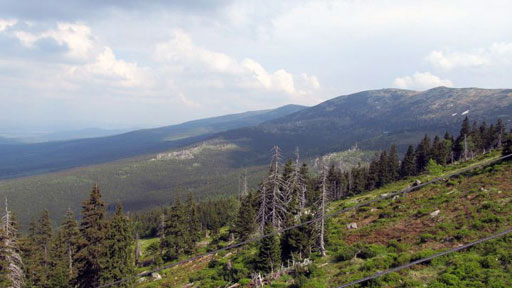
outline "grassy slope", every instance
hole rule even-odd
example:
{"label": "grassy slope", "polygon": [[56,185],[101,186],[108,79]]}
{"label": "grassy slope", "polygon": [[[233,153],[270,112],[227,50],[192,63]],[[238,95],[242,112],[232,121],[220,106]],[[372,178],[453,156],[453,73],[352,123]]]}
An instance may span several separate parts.
{"label": "grassy slope", "polygon": [[[337,216],[328,221],[328,258],[313,257],[318,268],[310,277],[304,287],[332,287],[373,274],[378,271],[424,257],[438,251],[483,238],[512,225],[512,163],[477,170],[473,173],[455,177],[448,181],[430,185],[395,200],[384,200],[358,210]],[[512,236],[505,241],[501,239],[479,245],[472,249],[439,258],[428,264],[421,265],[382,277],[370,283],[372,287],[489,287],[494,280],[493,287],[510,287],[512,280],[511,268],[512,260]],[[213,287],[227,283],[208,280],[208,275],[213,275],[219,271],[208,267],[211,256],[201,260],[165,271],[163,280],[144,284],[139,287],[179,287],[193,280],[202,287]],[[344,200],[331,203],[331,212],[379,197],[383,194],[402,189],[411,183],[410,179],[397,182],[377,190]],[[252,246],[248,249],[238,251],[235,258],[232,253],[222,253],[215,258],[222,263],[231,260],[235,266],[238,260],[251,258],[256,248]],[[494,155],[446,168],[445,175],[496,157]],[[272,287],[285,287],[292,283],[290,276],[285,276],[273,283]],[[348,230],[345,225],[356,221],[358,229]],[[436,176],[422,174],[419,179],[426,182]],[[433,218],[430,213],[440,209],[439,215]]]}
{"label": "grassy slope", "polygon": [[[336,217],[329,222],[329,258],[317,260],[325,272],[320,278],[329,287],[334,287],[410,261],[426,257],[436,251],[455,247],[482,238],[512,226],[512,164],[508,163],[477,170],[473,173],[453,178],[445,182],[429,185],[415,192],[394,200],[384,200],[367,207]],[[505,241],[497,239],[489,244],[483,244],[467,251],[442,257],[429,264],[421,265],[382,277],[370,283],[371,287],[443,287],[447,284],[451,287],[494,287],[508,287],[512,286],[511,261],[512,236]],[[334,210],[376,197],[391,190],[395,190],[403,187],[403,181],[353,199],[333,203],[330,209]],[[359,229],[347,230],[346,224],[356,222]],[[437,210],[441,211],[436,217],[429,214]]]}

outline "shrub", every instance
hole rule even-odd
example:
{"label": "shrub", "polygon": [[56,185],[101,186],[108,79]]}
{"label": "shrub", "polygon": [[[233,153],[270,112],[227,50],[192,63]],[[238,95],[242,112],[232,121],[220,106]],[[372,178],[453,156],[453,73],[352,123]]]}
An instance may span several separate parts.
{"label": "shrub", "polygon": [[353,259],[358,251],[358,249],[354,247],[350,246],[345,246],[341,248],[336,255],[335,260],[338,262],[345,261]]}

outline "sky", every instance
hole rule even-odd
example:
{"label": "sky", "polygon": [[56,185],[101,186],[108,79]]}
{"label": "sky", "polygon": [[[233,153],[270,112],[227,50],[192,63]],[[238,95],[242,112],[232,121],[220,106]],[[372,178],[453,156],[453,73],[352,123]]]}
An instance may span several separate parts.
{"label": "sky", "polygon": [[287,104],[314,105],[331,98],[369,89],[396,88],[423,90],[439,86],[458,87],[512,88],[512,1],[506,0],[415,0],[261,1],[199,0],[150,1],[0,0],[0,9],[0,131],[43,130],[53,131],[97,127],[109,129],[162,126],[200,118],[276,107]]}

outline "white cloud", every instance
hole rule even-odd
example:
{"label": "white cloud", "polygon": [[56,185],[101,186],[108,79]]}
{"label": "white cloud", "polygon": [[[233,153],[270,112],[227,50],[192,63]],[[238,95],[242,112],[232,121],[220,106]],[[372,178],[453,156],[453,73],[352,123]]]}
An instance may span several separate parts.
{"label": "white cloud", "polygon": [[32,48],[36,42],[42,39],[47,38],[53,39],[60,45],[65,45],[68,49],[67,56],[74,59],[85,60],[89,58],[91,52],[94,47],[94,41],[91,33],[91,29],[87,25],[76,23],[58,23],[56,29],[51,29],[38,34],[36,34],[20,30],[14,32],[14,34],[25,47]]}
{"label": "white cloud", "polygon": [[175,30],[173,38],[167,42],[158,44],[155,50],[156,60],[165,61],[170,65],[180,65],[182,73],[198,74],[188,76],[193,77],[203,73],[214,74],[223,80],[224,85],[218,85],[217,81],[212,82],[219,86],[233,85],[240,88],[259,89],[286,94],[291,99],[299,101],[307,101],[307,96],[311,94],[320,87],[317,77],[305,74],[295,75],[283,69],[279,69],[273,72],[269,72],[259,63],[253,59],[247,58],[240,61],[226,54],[206,49],[195,45],[189,36],[183,30]]}
{"label": "white cloud", "polygon": [[446,70],[450,70],[460,68],[480,67],[494,65],[500,65],[512,62],[512,43],[499,42],[501,43],[494,43],[490,46],[486,48],[475,49],[469,52],[451,51],[447,51],[433,50],[426,58],[427,62],[436,67]]}
{"label": "white cloud", "polygon": [[440,86],[452,87],[453,83],[449,80],[445,79],[441,79],[441,78],[428,72],[417,72],[410,76],[399,77],[394,80],[393,85],[395,87],[403,89],[416,89],[423,90],[432,88]]}
{"label": "white cloud", "polygon": [[76,68],[79,72],[104,77],[107,82],[117,84],[124,87],[130,87],[141,86],[147,84],[148,76],[142,68],[138,67],[136,63],[127,62],[123,60],[117,59],[110,47],[104,47],[103,52],[96,57],[95,61],[80,67]]}
{"label": "white cloud", "polygon": [[15,25],[17,22],[17,20],[11,19],[0,19],[0,32],[4,31],[5,30],[11,26]]}

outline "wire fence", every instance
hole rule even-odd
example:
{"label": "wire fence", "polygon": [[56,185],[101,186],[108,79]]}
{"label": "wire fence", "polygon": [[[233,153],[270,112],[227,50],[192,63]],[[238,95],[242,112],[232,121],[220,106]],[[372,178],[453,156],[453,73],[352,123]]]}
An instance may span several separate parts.
{"label": "wire fence", "polygon": [[405,264],[404,265],[392,268],[379,272],[367,277],[347,283],[337,287],[338,288],[343,288],[362,283],[380,277],[384,275],[404,269],[419,264],[430,261],[433,259],[452,253],[471,247],[484,242],[492,240],[497,238],[502,237],[512,232],[512,228],[507,230],[493,235],[485,238],[480,239],[476,241],[438,253],[428,257]]}
{"label": "wire fence", "polygon": [[[457,175],[501,161],[510,157],[512,157],[512,153],[495,159],[491,159],[480,163],[479,164],[470,166],[447,175],[441,176],[415,186],[412,186],[396,192],[388,193],[377,198],[352,206],[341,209],[335,212],[329,213],[323,216],[319,217],[294,225],[282,228],[270,233],[262,235],[237,243],[207,252],[190,258],[166,265],[132,276],[128,277],[106,284],[98,286],[100,288],[110,287],[119,284],[137,279],[143,277],[151,275],[153,273],[168,269],[194,261],[210,255],[214,255],[220,252],[240,247],[258,241],[265,238],[274,236],[290,230],[314,223],[321,220],[322,218],[326,219],[350,211],[387,199],[400,195],[408,194],[425,186],[453,177]],[[350,285],[352,285],[359,283],[359,282]]]}

